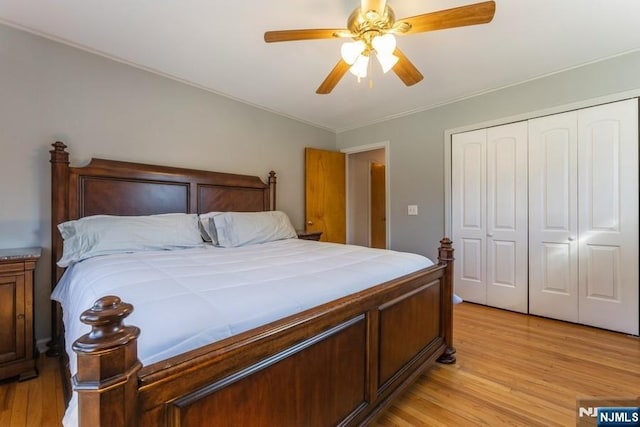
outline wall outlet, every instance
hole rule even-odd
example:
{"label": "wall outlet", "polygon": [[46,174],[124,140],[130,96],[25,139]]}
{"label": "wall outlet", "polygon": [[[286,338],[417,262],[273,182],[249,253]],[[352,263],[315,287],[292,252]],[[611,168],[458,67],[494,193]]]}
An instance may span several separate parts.
{"label": "wall outlet", "polygon": [[418,215],[418,206],[416,205],[408,205],[408,215]]}

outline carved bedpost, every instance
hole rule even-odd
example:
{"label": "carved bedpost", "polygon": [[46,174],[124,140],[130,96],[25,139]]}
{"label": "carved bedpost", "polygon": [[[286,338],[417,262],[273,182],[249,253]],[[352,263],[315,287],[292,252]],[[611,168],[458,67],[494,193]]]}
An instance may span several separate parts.
{"label": "carved bedpost", "polygon": [[[68,193],[69,153],[65,151],[66,147],[64,143],[58,141],[52,144],[53,148],[50,152],[51,174],[51,213],[52,217],[51,224],[51,291],[55,287],[64,270],[55,264],[62,255],[63,241],[56,226],[60,223],[66,221],[68,217],[67,207],[66,202]],[[62,351],[62,339],[63,329],[61,317],[61,309],[58,303],[52,300],[51,311],[51,340],[48,344],[49,349],[47,352],[47,356],[59,356]]]}
{"label": "carved bedpost", "polygon": [[133,326],[124,326],[123,321],[133,310],[133,305],[122,302],[117,296],[106,296],[96,301],[93,307],[81,314],[81,322],[92,326],[92,330],[74,342],[73,349],[77,354],[77,372],[73,379],[74,390],[78,391],[79,405],[79,426],[84,427],[124,426],[131,427],[136,425],[138,381],[137,373],[141,367],[137,354],[137,339],[141,330]]}
{"label": "carved bedpost", "polygon": [[438,256],[439,264],[447,266],[444,278],[444,291],[441,296],[442,300],[441,323],[444,327],[444,333],[445,343],[447,347],[445,351],[438,360],[440,363],[451,364],[456,362],[455,354],[456,350],[453,346],[453,274],[454,262],[452,242],[449,238],[445,237],[440,241],[441,244]]}
{"label": "carved bedpost", "polygon": [[276,174],[274,171],[270,171],[268,180],[269,190],[269,210],[273,211],[276,210]]}

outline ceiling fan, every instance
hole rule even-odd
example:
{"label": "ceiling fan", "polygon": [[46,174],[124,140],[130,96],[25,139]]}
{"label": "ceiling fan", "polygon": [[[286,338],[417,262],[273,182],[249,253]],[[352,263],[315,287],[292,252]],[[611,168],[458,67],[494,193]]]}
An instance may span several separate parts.
{"label": "ceiling fan", "polygon": [[366,76],[370,56],[375,53],[385,73],[391,69],[408,87],[422,80],[423,76],[408,58],[397,48],[394,35],[405,35],[444,29],[488,23],[492,20],[495,12],[495,1],[489,1],[423,14],[396,20],[393,10],[386,4],[386,0],[361,0],[361,5],[352,12],[347,22],[347,28],[303,29],[272,31],[265,32],[264,39],[266,43],[289,41],[340,38],[350,38],[355,41],[343,44],[341,51],[341,58],[316,91],[319,94],[327,94],[331,92],[346,72],[350,71],[359,78]]}

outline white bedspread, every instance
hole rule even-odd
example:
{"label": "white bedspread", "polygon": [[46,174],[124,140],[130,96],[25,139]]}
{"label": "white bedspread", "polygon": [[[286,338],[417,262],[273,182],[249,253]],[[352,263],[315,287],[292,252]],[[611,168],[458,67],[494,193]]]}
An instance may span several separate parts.
{"label": "white bedspread", "polygon": [[[124,301],[134,305],[134,311],[124,323],[139,326],[142,331],[138,341],[138,356],[143,364],[147,365],[270,322],[286,316],[359,291],[366,288],[432,265],[430,260],[420,255],[348,245],[325,243],[296,239],[290,239],[236,248],[220,248],[212,247],[167,251],[154,251],[102,256],[83,261],[68,268],[51,297],[62,304],[67,346],[72,374],[76,374],[76,357],[70,346],[79,337],[91,329],[79,321],[79,315],[103,295],[117,295]],[[75,425],[75,394],[65,417],[65,425]]]}

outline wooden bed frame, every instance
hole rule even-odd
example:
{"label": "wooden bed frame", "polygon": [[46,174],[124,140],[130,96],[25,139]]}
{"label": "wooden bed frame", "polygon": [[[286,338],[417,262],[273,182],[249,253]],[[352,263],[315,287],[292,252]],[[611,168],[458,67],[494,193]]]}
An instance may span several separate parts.
{"label": "wooden bed frame", "polygon": [[[453,252],[450,239],[441,240],[439,264],[214,343],[144,367],[137,360],[138,327],[124,325],[123,321],[134,307],[114,296],[105,296],[83,314],[82,321],[92,326],[92,331],[75,342],[73,347],[78,356],[77,373],[72,380],[79,397],[80,426],[189,426],[212,425],[317,426],[366,424],[398,394],[434,362],[455,363],[452,343],[452,284]],[[63,143],[57,141],[51,151],[52,178],[52,284],[56,284],[64,270],[54,266],[62,254],[62,240],[55,225],[65,221],[95,214],[142,215],[173,212],[200,213],[211,211],[259,211],[275,209],[275,174],[271,171],[267,185],[257,177],[94,159],[85,167],[69,167],[69,155]],[[53,336],[63,337],[60,309],[57,305],[52,317]]]}

